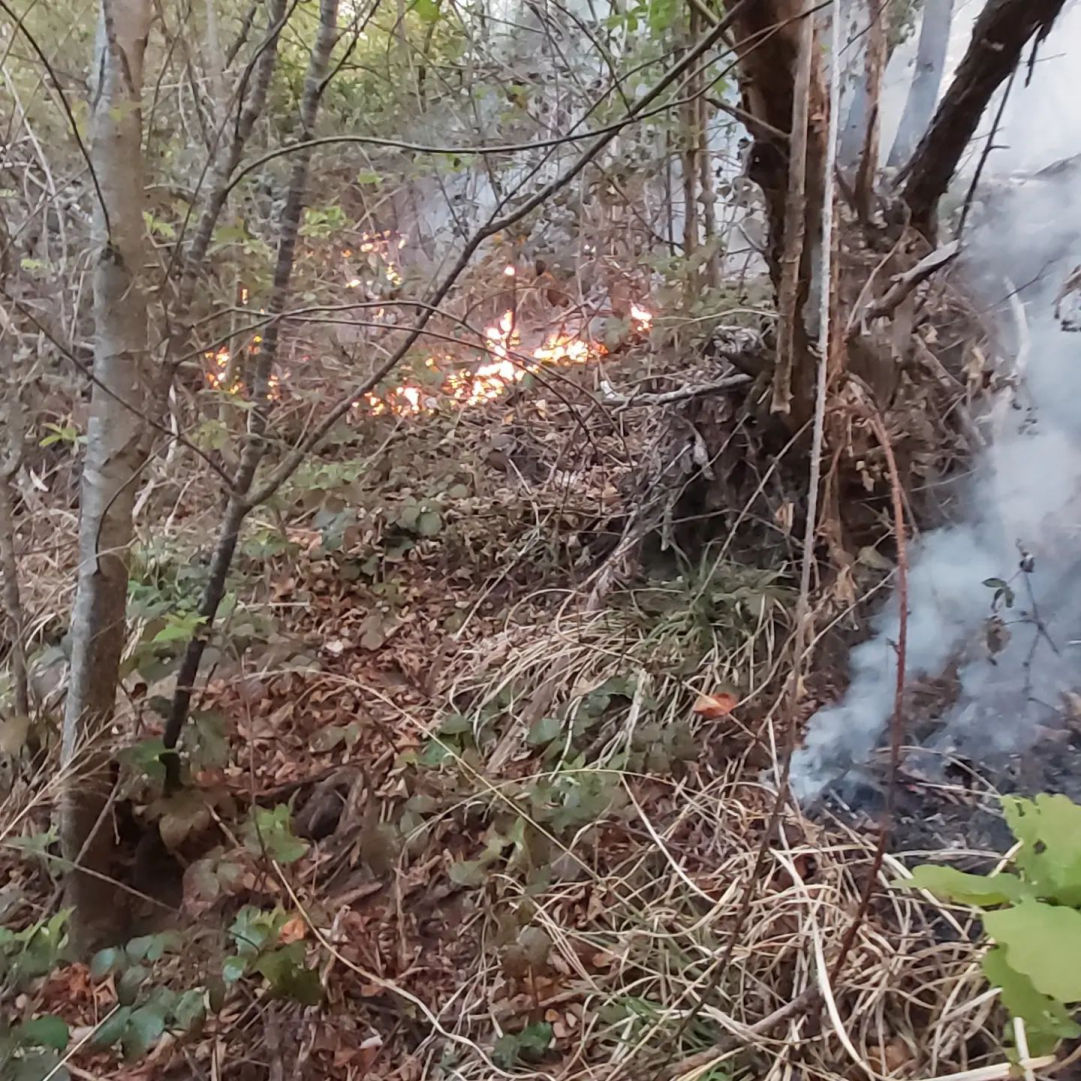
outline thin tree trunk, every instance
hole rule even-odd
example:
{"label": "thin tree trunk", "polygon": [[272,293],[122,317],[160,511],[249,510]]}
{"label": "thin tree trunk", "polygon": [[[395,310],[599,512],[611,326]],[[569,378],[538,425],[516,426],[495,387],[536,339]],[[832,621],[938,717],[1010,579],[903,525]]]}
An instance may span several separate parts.
{"label": "thin tree trunk", "polygon": [[900,122],[890,152],[887,164],[891,167],[899,167],[909,158],[934,115],[946,61],[954,0],[925,0],[914,71]]}
{"label": "thin tree trunk", "polygon": [[865,69],[867,112],[863,143],[854,186],[856,212],[864,222],[870,220],[875,180],[877,175],[879,156],[880,110],[881,83],[887,55],[886,3],[882,0],[868,0],[869,27]]}
{"label": "thin tree trunk", "polygon": [[910,210],[912,224],[931,240],[936,232],[936,213],[938,201],[948,188],[960,159],[994,93],[1015,69],[1029,40],[1035,36],[1037,43],[1049,33],[1066,0],[989,0],[975,23],[970,44],[953,80],[932,121],[905,169],[902,195]]}
{"label": "thin tree trunk", "polygon": [[[265,451],[270,403],[269,390],[277,353],[280,320],[272,318],[266,328],[254,363],[248,431],[234,483],[219,532],[200,606],[202,625],[190,641],[182,659],[163,741],[168,753],[164,757],[167,790],[174,791],[181,785],[179,759],[175,750],[189,713],[195,681],[225,587],[243,522],[254,504],[248,498]],[[288,306],[295,253],[306,198],[312,147],[296,151],[283,212],[273,284],[266,311],[272,316],[282,313]],[[320,0],[320,28],[312,50],[300,108],[300,139],[307,140],[314,136],[315,123],[337,36],[338,0]]]}
{"label": "thin tree trunk", "polygon": [[71,624],[72,653],[62,737],[62,767],[65,781],[60,810],[60,836],[63,855],[72,867],[67,880],[67,901],[74,909],[72,929],[77,948],[88,948],[117,930],[116,893],[108,880],[112,853],[111,832],[105,822],[109,788],[109,756],[102,739],[113,716],[124,638],[133,504],[147,426],[139,412],[149,387],[147,304],[141,275],[146,261],[143,214],[144,195],[141,100],[145,50],[151,15],[151,0],[102,0],[95,49],[89,152],[104,204],[96,207],[94,233],[96,253],[93,280],[95,334],[94,375],[81,488],[78,583]]}
{"label": "thin tree trunk", "polygon": [[775,412],[787,413],[791,411],[793,371],[796,363],[798,328],[802,321],[802,311],[799,302],[800,272],[804,264],[807,210],[807,157],[810,91],[814,43],[813,17],[805,16],[801,21],[793,75],[793,108],[789,138],[788,184],[784,215],[783,245],[778,293],[778,353],[773,375],[773,394],[772,407]]}
{"label": "thin tree trunk", "polygon": [[783,322],[778,332],[778,351],[774,374],[773,409],[787,415],[787,425],[794,430],[803,428],[813,410],[816,367],[807,325],[817,323],[817,312],[807,310],[814,283],[821,239],[821,225],[829,106],[822,77],[822,58],[812,41],[816,4],[802,0],[760,0],[734,10],[732,17],[744,110],[762,123],[755,135],[747,175],[761,187],[765,203],[769,240],[766,257]]}

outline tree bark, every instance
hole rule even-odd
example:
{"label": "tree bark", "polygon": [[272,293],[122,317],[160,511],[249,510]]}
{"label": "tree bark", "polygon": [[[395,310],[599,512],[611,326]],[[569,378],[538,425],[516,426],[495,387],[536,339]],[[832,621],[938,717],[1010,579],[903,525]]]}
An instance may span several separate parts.
{"label": "tree bark", "polygon": [[1066,0],[989,0],[975,23],[970,44],[953,80],[932,121],[903,172],[904,186],[901,194],[911,213],[911,223],[932,241],[936,232],[936,213],[938,201],[947,190],[961,157],[994,93],[1015,69],[1029,40],[1035,36],[1036,45],[1049,33]]}
{"label": "tree bark", "polygon": [[865,66],[865,77],[867,108],[861,153],[854,184],[855,206],[857,214],[865,222],[870,220],[876,175],[878,171],[880,138],[880,103],[882,78],[887,58],[886,0],[868,0],[869,27]]}
{"label": "tree bark", "polygon": [[914,71],[900,122],[890,152],[887,165],[898,168],[909,158],[934,115],[947,55],[954,0],[925,0]]}
{"label": "tree bark", "polygon": [[[766,124],[755,137],[747,175],[760,186],[765,201],[768,229],[767,263],[786,325],[779,329],[779,346],[773,396],[774,409],[788,415],[791,427],[802,427],[812,413],[816,366],[804,317],[820,249],[828,116],[820,52],[814,43],[807,44],[815,5],[798,0],[762,0],[739,8],[732,22],[744,110]],[[809,66],[800,78],[801,63]]]}
{"label": "tree bark", "polygon": [[107,822],[110,759],[103,741],[113,716],[123,647],[135,482],[142,465],[146,422],[139,412],[150,384],[146,295],[142,278],[146,258],[143,215],[144,195],[141,101],[145,50],[151,17],[151,0],[101,0],[94,60],[90,132],[90,156],[103,200],[95,212],[94,237],[93,302],[95,329],[94,374],[81,493],[78,584],[71,622],[72,656],[63,727],[61,764],[64,783],[60,807],[60,838],[64,858],[68,862],[67,903],[73,907],[72,933],[77,949],[90,949],[119,930],[115,888],[109,880],[112,854],[111,835]]}

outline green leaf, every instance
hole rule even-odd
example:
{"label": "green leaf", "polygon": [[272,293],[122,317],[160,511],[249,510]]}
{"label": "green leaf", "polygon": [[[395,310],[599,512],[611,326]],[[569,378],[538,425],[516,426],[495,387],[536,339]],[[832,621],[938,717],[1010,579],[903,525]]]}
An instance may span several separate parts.
{"label": "green leaf", "polygon": [[1007,798],[1003,800],[1003,809],[1007,822],[1022,846],[1015,859],[1017,866],[1039,895],[1070,906],[1081,906],[1081,808],[1064,795],[1039,794],[1034,800]]}
{"label": "green leaf", "polygon": [[1037,991],[1066,1003],[1081,1001],[1081,911],[1027,899],[1013,907],[986,913],[983,919],[985,930],[1004,949],[1010,967],[1030,979]]}
{"label": "green leaf", "polygon": [[559,738],[562,733],[563,727],[562,721],[558,717],[546,716],[534,722],[527,735],[527,743],[533,747],[543,746]]}
{"label": "green leaf", "polygon": [[120,964],[124,956],[124,951],[115,947],[110,947],[98,951],[92,958],[90,964],[90,974],[92,979],[99,980],[106,976]]}
{"label": "green leaf", "polygon": [[63,1052],[69,1041],[70,1035],[67,1023],[60,1017],[53,1015],[46,1015],[23,1023],[15,1030],[20,1045],[46,1047]]}
{"label": "green leaf", "polygon": [[442,520],[440,514],[434,510],[427,510],[420,514],[416,523],[416,531],[420,536],[429,537],[437,535],[440,531],[442,527]]}
{"label": "green leaf", "polygon": [[472,723],[469,718],[460,713],[452,712],[445,716],[440,724],[439,734],[445,736],[461,735],[472,731]]}
{"label": "green leaf", "polygon": [[287,864],[299,859],[308,851],[309,845],[292,832],[290,809],[285,803],[269,809],[254,806],[244,831],[245,843],[249,850],[255,854],[262,854],[263,850],[278,863]]}
{"label": "green leaf", "polygon": [[117,995],[118,1001],[125,1005],[133,1005],[143,984],[150,976],[150,970],[142,965],[135,965],[124,970],[119,977],[116,984]]}
{"label": "green leaf", "polygon": [[197,613],[188,613],[184,615],[174,613],[169,616],[165,625],[151,640],[151,644],[163,644],[171,642],[186,641],[192,638],[196,630],[204,621],[203,617]]}
{"label": "green leaf", "polygon": [[1060,1040],[1081,1035],[1081,1028],[1071,1017],[1062,1003],[1039,992],[1028,978],[1010,966],[1005,948],[998,946],[989,951],[983,961],[984,973],[990,984],[1000,988],[1002,1003],[1012,1016],[1021,1018],[1024,1022],[1031,1052],[1037,1056],[1052,1052]]}
{"label": "green leaf", "polygon": [[910,879],[900,880],[897,884],[906,888],[926,890],[941,898],[967,904],[989,907],[1020,900],[1025,893],[1024,883],[1015,875],[1002,873],[986,876],[966,873],[947,866],[925,864],[915,868]]}
{"label": "green leaf", "polygon": [[165,1030],[165,1018],[160,1006],[145,1005],[133,1011],[122,1038],[124,1053],[130,1058],[142,1057],[152,1048]]}
{"label": "green leaf", "polygon": [[308,1006],[318,1005],[322,998],[322,988],[317,971],[304,967],[304,945],[300,941],[267,953],[259,959],[255,967],[266,979],[275,993]]}
{"label": "green leaf", "polygon": [[122,1037],[133,1009],[129,1006],[119,1006],[114,1013],[107,1018],[96,1031],[92,1039],[93,1044],[99,1047],[108,1047],[114,1044]]}
{"label": "green leaf", "polygon": [[435,22],[439,17],[440,12],[438,0],[414,0],[413,9],[421,20],[428,23]]}
{"label": "green leaf", "polygon": [[486,877],[485,865],[480,861],[462,861],[451,864],[448,873],[450,880],[459,885],[469,887],[479,887],[484,884]]}
{"label": "green leaf", "polygon": [[[60,1065],[60,1057],[57,1051],[50,1049],[22,1056],[13,1062],[13,1072],[4,1075],[6,1081],[70,1081],[70,1075],[67,1069]],[[0,1065],[5,1065],[1,1058]]]}
{"label": "green leaf", "polygon": [[529,1025],[518,1033],[506,1033],[497,1040],[493,1048],[493,1062],[505,1069],[510,1069],[522,1061],[527,1062],[536,1061],[544,1055],[551,1043],[553,1031],[550,1023],[542,1022]]}
{"label": "green leaf", "polygon": [[247,967],[247,963],[245,959],[238,956],[225,957],[222,968],[222,975],[224,980],[228,983],[232,983],[242,978],[246,971]]}
{"label": "green leaf", "polygon": [[177,1027],[185,1031],[189,1030],[204,1017],[206,1010],[204,991],[200,988],[194,988],[183,992],[173,1009],[173,1017]]}

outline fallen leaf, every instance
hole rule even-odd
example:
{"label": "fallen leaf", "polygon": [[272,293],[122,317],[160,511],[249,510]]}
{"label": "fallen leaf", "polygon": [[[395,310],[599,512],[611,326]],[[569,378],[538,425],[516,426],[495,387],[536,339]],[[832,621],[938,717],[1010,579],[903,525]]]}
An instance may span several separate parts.
{"label": "fallen leaf", "polygon": [[692,711],[706,719],[716,719],[728,715],[738,704],[736,696],[723,692],[715,695],[700,694],[694,705]]}
{"label": "fallen leaf", "polygon": [[282,944],[290,944],[304,939],[305,937],[307,928],[306,923],[302,917],[298,916],[290,919],[283,925],[279,934],[279,942]]}

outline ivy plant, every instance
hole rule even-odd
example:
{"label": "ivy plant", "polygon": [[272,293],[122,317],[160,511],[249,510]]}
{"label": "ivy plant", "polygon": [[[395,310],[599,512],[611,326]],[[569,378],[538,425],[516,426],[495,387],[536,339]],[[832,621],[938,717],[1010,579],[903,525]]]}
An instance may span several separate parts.
{"label": "ivy plant", "polygon": [[1081,807],[1063,795],[1040,794],[1033,799],[1007,797],[1003,803],[1006,820],[1019,844],[1013,859],[1013,869],[984,875],[966,873],[942,865],[920,865],[899,886],[925,890],[942,899],[981,908],[983,929],[992,944],[983,961],[983,972],[991,984],[1001,989],[1001,1001],[1012,1017],[1023,1020],[1030,1052],[1039,1055],[1052,1052],[1060,1040],[1081,1036],[1075,1013],[1081,1001]]}

